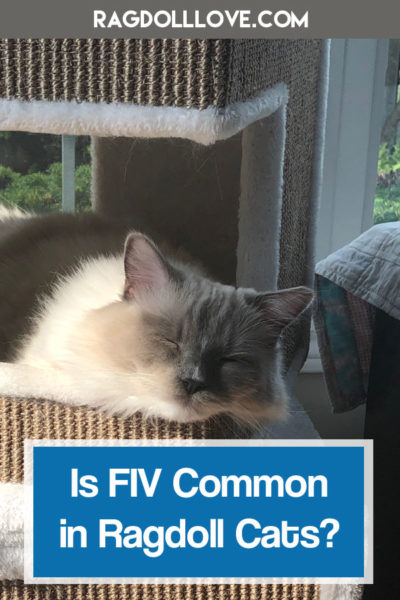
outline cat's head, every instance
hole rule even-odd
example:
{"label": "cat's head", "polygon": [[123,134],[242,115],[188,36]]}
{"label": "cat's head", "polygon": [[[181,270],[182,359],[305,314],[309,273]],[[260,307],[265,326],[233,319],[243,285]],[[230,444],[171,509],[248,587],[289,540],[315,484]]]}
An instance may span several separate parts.
{"label": "cat's head", "polygon": [[139,233],[131,233],[126,240],[124,261],[125,267],[125,286],[123,302],[134,306],[140,317],[140,341],[134,351],[137,370],[144,375],[153,399],[149,404],[148,414],[155,413],[166,418],[183,421],[193,421],[221,413],[229,414],[238,420],[250,424],[281,417],[285,414],[286,393],[281,374],[279,339],[282,330],[310,305],[312,298],[311,289],[300,287],[269,293],[258,293],[251,289],[237,288],[213,282],[187,267],[167,259],[149,239]]}

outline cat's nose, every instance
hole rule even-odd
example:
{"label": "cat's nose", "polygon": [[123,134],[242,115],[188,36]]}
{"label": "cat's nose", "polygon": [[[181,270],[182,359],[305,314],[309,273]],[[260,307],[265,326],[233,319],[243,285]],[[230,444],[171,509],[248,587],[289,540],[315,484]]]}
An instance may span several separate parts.
{"label": "cat's nose", "polygon": [[183,380],[182,378],[182,383],[185,390],[189,395],[192,395],[196,393],[205,389],[205,383],[202,379],[192,378],[184,378]]}

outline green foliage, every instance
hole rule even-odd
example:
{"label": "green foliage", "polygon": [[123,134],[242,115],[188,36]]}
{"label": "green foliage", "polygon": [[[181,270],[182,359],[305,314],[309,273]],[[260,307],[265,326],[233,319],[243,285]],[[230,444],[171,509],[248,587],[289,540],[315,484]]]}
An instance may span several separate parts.
{"label": "green foliage", "polygon": [[91,210],[91,164],[82,164],[76,168],[75,177],[76,208],[77,212],[86,212]]}
{"label": "green foliage", "polygon": [[393,221],[400,221],[400,178],[396,185],[388,187],[377,186],[374,208],[374,224]]}
{"label": "green foliage", "polygon": [[[44,169],[38,169],[38,165],[32,163],[28,171],[24,170],[18,172],[9,166],[0,165],[0,203],[9,206],[17,206],[33,212],[56,212],[61,210],[62,194],[62,167],[60,162],[56,162],[54,160]],[[400,141],[390,148],[387,144],[382,145],[379,152],[378,171],[378,177],[374,209],[374,223],[379,223],[391,221],[400,221]],[[90,149],[87,143],[87,138],[81,138],[80,159],[75,173],[76,205],[77,212],[84,212],[91,209],[91,166],[88,162],[90,154]],[[56,136],[48,136],[48,141],[43,159],[48,160],[56,154],[58,140],[49,139]],[[11,142],[17,134],[13,132],[1,132],[0,139],[4,142]]]}
{"label": "green foliage", "polygon": [[[62,196],[61,136],[45,134],[33,134],[25,132],[0,132],[0,203],[9,206],[17,206],[33,212],[55,212],[61,210]],[[77,213],[90,210],[91,187],[90,138],[86,136],[77,136],[76,141],[76,168],[75,172],[76,206]]]}
{"label": "green foliage", "polygon": [[379,149],[378,170],[378,175],[385,174],[389,174],[392,172],[397,172],[400,168],[400,143],[391,147],[387,144],[382,144]]}
{"label": "green foliage", "polygon": [[[0,203],[9,206],[16,206],[34,212],[55,212],[61,210],[62,194],[62,164],[57,162],[50,165],[45,171],[23,174],[15,172],[8,167],[0,166]],[[75,175],[76,179],[76,207],[78,213],[90,210],[91,168],[89,164],[84,164],[77,167]]]}
{"label": "green foliage", "polygon": [[378,170],[378,176],[374,208],[374,224],[393,221],[400,221],[400,142],[399,142],[390,148],[387,144],[382,144],[379,151]]}
{"label": "green foliage", "polygon": [[0,165],[0,190],[6,187],[11,184],[11,183],[15,174],[11,168]]}
{"label": "green foliage", "polygon": [[[0,132],[0,164],[11,168],[15,171],[24,174],[43,171],[49,168],[52,164],[61,160],[61,136],[57,135],[9,131],[5,132]],[[78,136],[75,138],[76,160],[77,166],[90,162],[90,138],[87,136]]]}

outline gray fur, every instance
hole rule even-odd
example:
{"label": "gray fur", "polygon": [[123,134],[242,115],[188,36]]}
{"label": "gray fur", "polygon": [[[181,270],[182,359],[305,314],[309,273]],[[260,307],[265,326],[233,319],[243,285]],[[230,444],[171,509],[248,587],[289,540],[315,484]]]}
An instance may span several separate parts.
{"label": "gray fur", "polygon": [[[186,265],[165,258],[149,239],[133,232],[128,238],[125,251],[125,300],[139,303],[145,311],[149,295],[154,297],[145,319],[148,359],[151,364],[161,360],[173,365],[177,381],[176,392],[183,402],[205,404],[214,402],[230,411],[230,404],[235,403],[234,416],[246,422],[274,413],[278,414],[286,399],[285,387],[281,376],[279,338],[282,330],[310,304],[313,294],[308,288],[301,288],[261,294],[250,289],[238,288],[214,282]],[[144,252],[143,243],[148,246]]]}
{"label": "gray fur", "polygon": [[80,217],[64,214],[55,214],[42,217],[20,218],[12,219],[2,222],[3,227],[0,233],[0,361],[10,361],[16,356],[23,338],[31,331],[31,318],[36,312],[40,298],[51,293],[52,289],[61,276],[71,271],[83,258],[102,254],[115,253],[122,248],[128,227],[105,222],[94,215]]}

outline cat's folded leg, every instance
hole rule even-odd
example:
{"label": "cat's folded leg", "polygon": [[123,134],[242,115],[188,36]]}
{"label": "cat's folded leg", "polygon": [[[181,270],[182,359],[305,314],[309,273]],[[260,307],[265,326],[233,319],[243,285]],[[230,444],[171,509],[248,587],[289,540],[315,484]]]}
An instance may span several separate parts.
{"label": "cat's folded leg", "polygon": [[71,380],[63,371],[53,368],[41,368],[34,366],[17,363],[6,363],[0,362],[0,395],[22,398],[39,398],[57,401],[70,404],[82,404],[82,399],[72,384]]}

